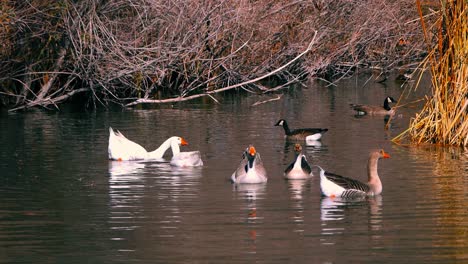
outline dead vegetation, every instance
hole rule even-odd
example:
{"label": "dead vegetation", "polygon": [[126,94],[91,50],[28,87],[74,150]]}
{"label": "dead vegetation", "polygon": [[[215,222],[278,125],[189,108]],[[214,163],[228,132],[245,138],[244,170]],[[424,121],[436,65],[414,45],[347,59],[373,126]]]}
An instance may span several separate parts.
{"label": "dead vegetation", "polygon": [[416,1],[421,19],[421,25],[424,33],[429,55],[423,63],[423,67],[429,65],[432,79],[432,96],[426,98],[425,106],[411,121],[409,129],[397,137],[392,141],[400,143],[405,138],[416,144],[427,143],[434,143],[443,145],[468,146],[468,121],[467,117],[468,97],[468,5],[466,1],[450,1],[440,0],[441,10],[434,14],[438,20],[428,22],[425,18],[426,11],[420,1]]}
{"label": "dead vegetation", "polygon": [[[290,87],[284,84],[300,82],[308,78],[320,78],[331,83],[366,69],[377,68],[383,72],[404,69],[421,60],[425,54],[417,10],[412,0],[395,1],[383,0],[349,1],[345,0],[331,1],[318,0],[308,1],[227,1],[193,0],[185,1],[145,0],[136,2],[127,0],[106,0],[60,1],[32,0],[20,1],[0,0],[0,36],[3,40],[0,56],[0,102],[14,110],[38,106],[46,107],[55,106],[71,97],[79,98],[91,105],[106,105],[112,102],[123,105],[133,105],[142,102],[162,103],[204,94],[232,86],[249,92],[264,93]],[[250,81],[267,75],[269,82],[284,85],[272,89],[264,87],[260,81]],[[428,10],[432,5],[426,4]]]}

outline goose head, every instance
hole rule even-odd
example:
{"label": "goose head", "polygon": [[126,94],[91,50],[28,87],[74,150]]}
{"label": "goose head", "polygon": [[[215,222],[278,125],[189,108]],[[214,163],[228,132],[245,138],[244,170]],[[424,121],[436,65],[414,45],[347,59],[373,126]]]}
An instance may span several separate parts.
{"label": "goose head", "polygon": [[302,152],[302,148],[301,144],[296,143],[294,147],[294,152],[295,150],[296,155],[298,155]]}
{"label": "goose head", "polygon": [[255,159],[257,154],[256,150],[253,145],[250,145],[246,150],[244,154],[247,158],[248,163],[247,164],[248,168],[245,169],[249,170],[247,169],[252,169],[254,164]]}
{"label": "goose head", "polygon": [[383,159],[387,158],[390,158],[390,155],[382,149],[381,149],[377,151],[379,159],[380,158],[385,158]]}
{"label": "goose head", "polygon": [[281,119],[274,125],[277,126],[285,126],[283,125],[287,122],[283,119]]}
{"label": "goose head", "polygon": [[171,147],[180,146],[187,146],[188,144],[188,143],[184,138],[176,136],[174,136],[169,139]]}
{"label": "goose head", "polygon": [[393,97],[387,96],[384,101],[384,106],[383,104],[384,109],[388,111],[392,109],[391,108],[389,105],[391,103],[397,102],[396,101]]}

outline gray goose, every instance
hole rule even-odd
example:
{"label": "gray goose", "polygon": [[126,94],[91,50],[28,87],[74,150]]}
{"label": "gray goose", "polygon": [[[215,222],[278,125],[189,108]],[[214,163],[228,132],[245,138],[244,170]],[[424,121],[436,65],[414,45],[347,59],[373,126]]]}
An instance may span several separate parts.
{"label": "gray goose", "polygon": [[313,176],[311,168],[304,154],[302,154],[302,146],[299,144],[295,144],[294,150],[295,152],[295,158],[293,162],[287,167],[284,173],[284,177],[287,179],[307,179]]}
{"label": "gray goose", "polygon": [[320,170],[320,184],[322,195],[329,197],[342,197],[347,198],[379,195],[382,191],[382,184],[378,175],[377,167],[379,158],[390,158],[390,155],[382,149],[370,151],[367,167],[368,173],[368,183],[363,183],[357,180],[349,178],[325,171],[321,167],[317,166]]}
{"label": "gray goose", "polygon": [[231,179],[232,182],[241,184],[246,183],[248,184],[263,183],[267,181],[267,176],[265,168],[259,154],[256,150],[253,145],[250,145],[243,153],[241,162],[235,172],[232,174]]}
{"label": "gray goose", "polygon": [[383,107],[381,106],[370,105],[358,104],[351,104],[351,106],[356,112],[357,110],[357,115],[394,115],[395,111],[395,109],[391,107],[390,108],[390,103],[393,103],[397,101],[388,95],[384,100]]}
{"label": "gray goose", "polygon": [[290,129],[285,119],[281,119],[274,125],[277,126],[282,126],[284,130],[286,138],[288,139],[297,140],[304,140],[310,141],[319,140],[326,131],[327,133],[328,129],[326,128],[303,128],[291,130]]}

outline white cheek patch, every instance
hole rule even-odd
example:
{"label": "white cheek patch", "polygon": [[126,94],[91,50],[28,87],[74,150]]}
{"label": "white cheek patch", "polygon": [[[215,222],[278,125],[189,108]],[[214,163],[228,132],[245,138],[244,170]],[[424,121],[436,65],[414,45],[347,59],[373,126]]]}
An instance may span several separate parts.
{"label": "white cheek patch", "polygon": [[283,126],[284,121],[280,121],[279,125],[282,126]]}
{"label": "white cheek patch", "polygon": [[388,103],[392,103],[393,102],[391,98],[387,98],[387,101]]}

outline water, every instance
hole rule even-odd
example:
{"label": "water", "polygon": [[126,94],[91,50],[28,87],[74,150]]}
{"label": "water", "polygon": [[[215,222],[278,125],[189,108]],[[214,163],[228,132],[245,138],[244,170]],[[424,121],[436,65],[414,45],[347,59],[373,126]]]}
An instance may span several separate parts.
{"label": "water", "polygon": [[[32,111],[25,113],[0,114],[0,263],[318,263],[468,263],[467,179],[468,171],[467,155],[460,150],[431,147],[408,147],[392,144],[389,140],[406,128],[414,109],[406,106],[392,122],[389,130],[384,130],[384,118],[355,118],[348,105],[355,102],[381,104],[386,94],[397,98],[403,90],[398,84],[390,83],[386,86],[370,83],[364,85],[365,79],[349,79],[332,88],[312,83],[309,88],[288,92],[279,100],[251,107],[256,102],[267,98],[253,95],[246,97],[222,99],[222,104],[194,102],[148,110],[116,110],[89,112],[70,110],[59,112]],[[284,141],[282,128],[272,126],[280,118],[285,118],[292,128],[305,127],[329,127],[320,146],[306,147],[305,151],[310,161],[330,171],[366,181],[366,158],[370,149],[383,147],[392,157],[379,162],[379,171],[385,189],[379,197],[351,201],[320,197],[318,171],[310,181],[284,181],[281,174],[293,158],[293,146]],[[108,126],[120,130],[129,138],[152,150],[169,137],[175,135],[184,137],[190,145],[182,150],[201,150],[205,164],[203,168],[183,169],[171,167],[167,161],[151,162],[115,162],[107,160]],[[254,144],[263,159],[269,174],[269,183],[235,187],[228,181],[248,144]]]}

